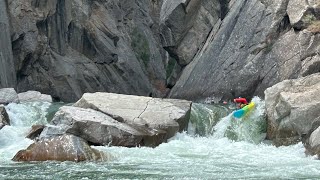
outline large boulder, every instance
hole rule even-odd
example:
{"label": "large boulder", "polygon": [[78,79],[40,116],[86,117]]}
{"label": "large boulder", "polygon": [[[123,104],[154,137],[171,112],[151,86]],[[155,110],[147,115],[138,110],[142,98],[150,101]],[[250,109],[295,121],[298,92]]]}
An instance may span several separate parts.
{"label": "large boulder", "polygon": [[0,104],[4,104],[15,103],[19,102],[18,95],[14,89],[12,88],[3,88],[1,89],[0,90]]}
{"label": "large boulder", "polygon": [[128,147],[145,146],[149,146],[153,147],[158,145],[166,140],[166,132],[164,131],[149,128],[145,126],[141,127],[126,124],[115,120],[109,116],[100,112],[90,109],[85,109],[77,107],[64,106],[56,113],[50,125],[45,128],[39,138],[54,136],[58,136],[66,133],[73,134],[77,136],[81,137],[86,140],[92,144],[99,145],[103,145],[124,146]]}
{"label": "large boulder", "polygon": [[20,94],[19,92],[18,97],[21,103],[22,102],[26,102],[35,101],[48,102],[52,102],[52,97],[50,95],[44,94],[39,93],[41,92],[35,91],[29,91],[21,93]]}
{"label": "large boulder", "polygon": [[0,105],[0,129],[1,129],[6,125],[10,125],[10,120],[5,108],[3,105]]}
{"label": "large boulder", "polygon": [[94,149],[89,146],[86,141],[81,138],[71,135],[65,135],[41,140],[32,144],[25,150],[21,150],[13,157],[12,161],[29,161],[27,162],[34,161],[75,161],[73,162],[87,161],[106,160],[108,159],[108,155],[104,153]]}
{"label": "large boulder", "polygon": [[307,135],[312,127],[313,121],[320,116],[320,98],[319,94],[320,84],[320,74],[319,73],[311,75],[298,79],[286,80],[271,87],[265,90],[265,98],[268,122],[268,126],[267,137],[273,141],[277,145],[289,145],[297,142],[301,140],[301,136]]}
{"label": "large boulder", "polygon": [[174,99],[163,99],[140,96],[126,95],[110,93],[101,93],[85,93],[79,101],[74,104],[75,107],[90,108],[102,112],[112,117],[120,122],[124,122],[128,124],[136,125],[141,127],[145,126],[150,128],[159,130],[163,130],[167,132],[167,138],[171,137],[177,132],[185,130],[187,127],[189,120],[191,108],[191,101],[182,100]]}

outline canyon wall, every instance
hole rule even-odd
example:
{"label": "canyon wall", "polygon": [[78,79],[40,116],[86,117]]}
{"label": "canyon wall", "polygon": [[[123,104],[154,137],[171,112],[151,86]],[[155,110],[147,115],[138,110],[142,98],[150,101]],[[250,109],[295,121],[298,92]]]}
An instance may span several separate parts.
{"label": "canyon wall", "polygon": [[0,34],[0,87],[14,86],[18,92],[33,90],[52,95],[55,99],[70,102],[75,101],[81,97],[83,93],[100,91],[127,94],[200,100],[209,97],[219,100],[224,100],[239,96],[251,97],[255,95],[264,96],[265,89],[283,80],[306,76],[320,71],[320,61],[318,53],[320,25],[319,20],[318,2],[314,0],[305,1],[293,0],[178,0],[137,0],[133,1],[119,0],[102,1],[76,0],[0,0],[0,22],[3,33]]}

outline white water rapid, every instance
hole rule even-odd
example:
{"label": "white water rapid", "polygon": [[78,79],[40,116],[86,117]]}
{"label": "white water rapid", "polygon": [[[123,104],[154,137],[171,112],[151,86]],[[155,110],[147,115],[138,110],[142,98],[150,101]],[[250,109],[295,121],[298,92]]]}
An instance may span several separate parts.
{"label": "white water rapid", "polygon": [[46,123],[45,114],[51,104],[11,104],[6,107],[12,121],[12,126],[7,126],[0,131],[0,179],[318,179],[320,175],[320,161],[312,157],[305,156],[303,144],[299,144],[285,147],[276,147],[263,141],[265,135],[264,102],[257,98],[253,98],[258,107],[243,119],[234,119],[227,107],[199,104],[195,103],[192,118],[194,118],[190,124],[190,132],[179,133],[168,142],[155,148],[139,147],[135,148],[113,147],[94,147],[112,154],[116,158],[109,162],[85,162],[79,163],[63,162],[18,163],[10,160],[16,152],[27,147],[32,142],[24,137],[32,124]]}

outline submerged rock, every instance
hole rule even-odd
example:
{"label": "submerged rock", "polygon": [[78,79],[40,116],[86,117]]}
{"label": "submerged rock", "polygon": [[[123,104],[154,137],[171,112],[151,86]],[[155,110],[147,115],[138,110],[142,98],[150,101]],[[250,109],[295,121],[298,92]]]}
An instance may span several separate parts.
{"label": "submerged rock", "polygon": [[75,107],[90,108],[102,112],[121,122],[142,127],[148,127],[154,129],[166,131],[167,135],[167,138],[173,137],[175,133],[180,132],[186,129],[188,124],[190,115],[191,107],[191,101],[182,100],[174,99],[163,99],[139,96],[117,94],[111,93],[85,93],[79,101],[74,104]]}
{"label": "submerged rock", "polygon": [[277,145],[289,145],[297,142],[301,140],[301,136],[303,136],[309,132],[315,119],[319,117],[320,107],[320,98],[319,94],[320,84],[320,74],[319,73],[297,79],[290,80],[286,80],[273,86],[269,88],[265,91],[265,98],[268,122],[268,128],[267,137],[273,141]]}
{"label": "submerged rock", "polygon": [[6,125],[10,125],[10,120],[5,108],[3,105],[0,105],[0,129],[1,129]]}
{"label": "submerged rock", "polygon": [[34,140],[35,139],[38,137],[39,137],[39,136],[43,130],[45,126],[43,125],[33,125],[31,130],[26,137],[27,138]]}
{"label": "submerged rock", "polygon": [[19,102],[18,95],[14,89],[15,88],[3,88],[1,89],[0,90],[0,104],[19,103],[17,102]]}
{"label": "submerged rock", "polygon": [[19,92],[18,97],[21,103],[22,102],[26,102],[35,101],[48,102],[52,102],[52,97],[50,95],[44,94],[39,93],[41,92],[35,91],[29,91],[21,93],[20,94]]}
{"label": "submerged rock", "polygon": [[77,107],[64,106],[56,113],[50,125],[46,127],[41,135],[41,138],[44,137],[61,135],[66,133],[73,134],[82,138],[93,144],[100,145],[127,146],[125,147],[146,146],[150,146],[154,147],[167,140],[166,139],[167,135],[165,131],[150,128],[145,126],[141,127],[120,122],[119,122],[107,115],[97,111],[90,109],[85,109]]}
{"label": "submerged rock", "polygon": [[86,141],[81,138],[71,135],[64,135],[60,136],[41,140],[32,144],[25,150],[21,150],[13,157],[12,161],[75,161],[73,162],[87,161],[106,160],[111,157],[104,153],[92,148],[88,145]]}

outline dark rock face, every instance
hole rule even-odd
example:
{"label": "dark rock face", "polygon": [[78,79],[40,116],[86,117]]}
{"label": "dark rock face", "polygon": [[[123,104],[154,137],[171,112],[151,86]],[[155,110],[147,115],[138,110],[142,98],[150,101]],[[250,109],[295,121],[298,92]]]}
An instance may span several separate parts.
{"label": "dark rock face", "polygon": [[104,91],[130,94],[163,96],[166,91],[166,78],[165,65],[163,60],[164,51],[159,45],[159,39],[154,35],[155,31],[152,26],[157,23],[152,16],[153,10],[159,10],[158,2],[152,1],[110,1],[106,2],[71,0],[73,1],[57,0],[52,1],[36,0],[23,1],[19,0],[9,0],[9,11],[12,25],[13,51],[18,80],[18,91],[35,90],[51,95],[56,98],[66,101],[74,101],[80,98],[84,92]]}
{"label": "dark rock face", "polygon": [[10,37],[10,29],[9,18],[7,12],[7,5],[6,0],[0,0],[0,52],[0,88],[9,87],[14,87],[16,83],[16,78],[14,65],[11,46],[10,47],[11,42]]}

